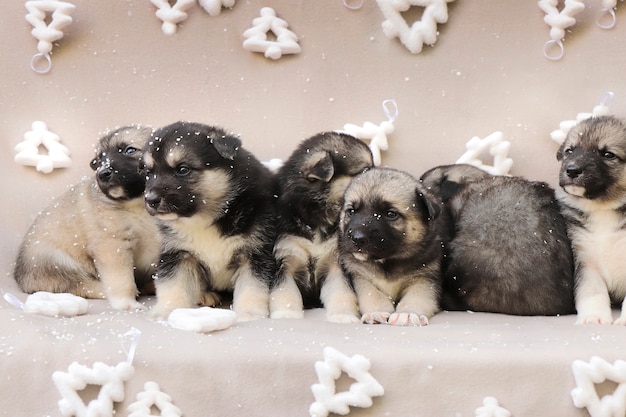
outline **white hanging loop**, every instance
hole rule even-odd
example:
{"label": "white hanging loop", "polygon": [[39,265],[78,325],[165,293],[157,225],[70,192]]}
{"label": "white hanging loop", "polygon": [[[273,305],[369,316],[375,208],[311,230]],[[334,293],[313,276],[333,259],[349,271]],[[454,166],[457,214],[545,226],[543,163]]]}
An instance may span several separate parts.
{"label": "white hanging loop", "polygon": [[[552,60],[560,60],[564,54],[564,50],[563,43],[560,39],[556,40],[553,39],[546,42],[543,49],[543,53],[546,58]],[[556,45],[556,54],[553,53],[554,48]]]}
{"label": "white hanging loop", "polygon": [[[132,365],[141,332],[141,331],[134,327],[127,332],[121,336],[121,342],[122,348],[124,352],[127,356],[126,362],[130,365]],[[130,346],[128,350],[126,349],[125,342],[127,338],[132,338]]]}
{"label": "white hanging loop", "polygon": [[606,92],[602,97],[600,103],[600,105],[607,107],[611,107],[613,105],[614,99],[614,93],[612,92]]}
{"label": "white hanging loop", "polygon": [[5,293],[3,297],[7,302],[15,307],[16,307],[23,310],[24,308],[24,303],[20,301],[17,297],[10,293]]}
{"label": "white hanging loop", "polygon": [[364,0],[361,0],[353,2],[354,1],[348,0],[343,0],[343,5],[347,8],[351,10],[357,10],[361,9],[364,3]]}
{"label": "white hanging loop", "polygon": [[[614,9],[610,8],[611,9],[603,9],[598,16],[596,21],[596,25],[601,28],[607,30],[611,29],[615,26],[616,22],[616,17]],[[604,23],[606,19],[609,22]]]}
{"label": "white hanging loop", "polygon": [[[50,72],[52,66],[50,54],[48,53],[37,53],[32,57],[30,66],[33,71],[40,74],[45,74]],[[41,68],[39,64],[43,62],[46,65]]]}
{"label": "white hanging loop", "polygon": [[397,103],[395,100],[391,99],[386,99],[388,100],[384,100],[382,104],[383,110],[388,119],[389,122],[393,122],[397,119],[399,111],[398,108]]}

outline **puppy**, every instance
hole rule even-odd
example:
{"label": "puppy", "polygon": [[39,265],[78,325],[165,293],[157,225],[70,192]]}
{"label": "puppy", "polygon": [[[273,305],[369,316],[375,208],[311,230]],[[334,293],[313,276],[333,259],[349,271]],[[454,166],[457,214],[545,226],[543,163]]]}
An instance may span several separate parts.
{"label": "puppy", "polygon": [[517,177],[491,176],[477,168],[467,165],[452,165],[433,168],[421,177],[422,184],[444,203],[441,219],[445,225],[444,242],[445,247],[443,268],[444,274],[442,308],[446,310],[467,310],[518,315],[547,315],[570,314],[574,313],[573,294],[573,260],[565,223],[553,189],[543,182],[533,182]]}
{"label": "puppy", "polygon": [[373,166],[372,154],[365,143],[347,134],[326,132],[314,136],[302,142],[277,173],[280,191],[278,201],[279,217],[279,234],[274,250],[279,268],[275,285],[271,292],[270,307],[272,318],[299,318],[303,316],[303,299],[305,307],[318,307],[321,301],[326,310],[328,320],[334,322],[358,322],[358,309],[355,293],[341,271],[337,258],[337,228],[344,192],[352,177]]}
{"label": "puppy", "polygon": [[219,128],[196,123],[177,122],[156,131],[143,156],[143,169],[146,179],[145,203],[148,212],[159,219],[162,238],[161,258],[155,277],[157,301],[152,311],[157,319],[165,319],[173,309],[204,305],[214,305],[220,300],[214,291],[233,291],[233,307],[240,321],[267,317],[269,313],[269,287],[276,270],[272,250],[275,237],[275,203],[277,192],[273,175],[249,152],[241,147],[241,140]]}
{"label": "puppy", "polygon": [[137,281],[141,284],[150,282],[159,254],[158,229],[154,220],[145,212],[143,200],[145,179],[138,171],[141,150],[151,137],[151,128],[128,126],[117,129],[101,138],[96,150],[96,155],[90,164],[96,176],[76,184],[37,217],[20,246],[14,271],[14,277],[21,289],[28,293],[39,291],[66,292],[89,298],[107,298],[114,309],[125,310],[144,307],[135,300],[138,293]]}
{"label": "puppy", "polygon": [[[564,214],[568,222],[569,235],[572,241],[575,263],[577,324],[593,323],[626,325],[626,304],[624,300],[626,293],[626,263],[623,259],[626,249],[626,163],[626,121],[610,116],[601,116],[581,121],[570,131],[557,153],[557,158],[561,163],[559,175],[559,198],[564,207]],[[623,305],[620,317],[613,321],[611,303]]]}
{"label": "puppy", "polygon": [[342,211],[340,216],[338,249],[340,262],[346,276],[352,280],[362,315],[361,320],[365,323],[388,323],[394,325],[427,325],[429,318],[439,310],[441,245],[436,217],[440,208],[423,190],[418,180],[406,173],[388,168],[374,168],[355,177],[346,190]]}

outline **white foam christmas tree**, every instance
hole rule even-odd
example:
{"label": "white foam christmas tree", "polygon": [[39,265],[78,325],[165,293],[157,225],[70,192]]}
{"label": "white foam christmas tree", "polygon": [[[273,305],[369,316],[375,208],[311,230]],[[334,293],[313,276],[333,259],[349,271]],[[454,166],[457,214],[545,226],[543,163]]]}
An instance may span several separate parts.
{"label": "white foam christmas tree", "polygon": [[[448,12],[447,3],[454,0],[377,0],[378,5],[386,19],[382,24],[383,31],[388,38],[398,37],[401,43],[411,52],[416,54],[421,52],[424,44],[430,45],[434,45],[438,37],[437,25],[446,23],[448,19]],[[415,6],[424,8],[422,16],[420,20],[416,21],[409,26],[402,15],[402,13]]]}
{"label": "white foam christmas tree", "polygon": [[[73,21],[71,15],[75,9],[75,5],[67,2],[50,0],[33,0],[25,2],[25,6],[28,11],[25,18],[33,27],[31,33],[38,41],[37,48],[39,52],[33,56],[31,63],[31,67],[35,72],[42,73],[50,72],[51,66],[50,54],[53,48],[53,43],[63,38],[64,34],[62,30]],[[39,59],[44,59],[46,63],[41,69],[37,64]],[[46,22],[49,15],[49,23]]]}
{"label": "white foam christmas tree", "polygon": [[[286,54],[296,54],[301,52],[301,48],[298,42],[298,36],[288,28],[288,24],[285,20],[278,18],[273,8],[265,7],[260,10],[260,17],[253,19],[252,26],[243,33],[245,39],[243,43],[244,49],[254,52],[262,52],[266,58],[270,58],[275,60],[280,58]],[[271,31],[277,40],[269,40],[267,34]]]}
{"label": "white foam christmas tree", "polygon": [[[508,175],[513,164],[513,160],[507,157],[510,147],[510,142],[504,140],[502,132],[497,131],[484,138],[472,137],[466,144],[467,151],[455,162],[458,164],[469,164],[477,167],[487,172],[492,175]],[[487,152],[493,157],[493,165],[484,164],[480,157]]]}
{"label": "white foam christmas tree", "polygon": [[178,24],[187,19],[188,15],[186,11],[195,4],[195,0],[177,0],[173,5],[167,0],[150,0],[153,5],[157,7],[157,11],[155,13],[156,17],[160,19],[163,22],[161,27],[164,34],[169,35],[176,33]]}
{"label": "white foam christmas tree", "polygon": [[[369,372],[370,366],[370,361],[362,355],[347,356],[332,347],[325,347],[324,352],[324,361],[317,361],[314,366],[319,379],[319,384],[314,384],[311,388],[316,400],[310,407],[309,412],[312,417],[326,417],[330,412],[345,415],[350,412],[350,406],[367,408],[373,404],[372,397],[384,395],[384,389]],[[336,393],[335,382],[344,371],[356,381],[350,385],[348,391]]]}
{"label": "white foam christmas tree", "polygon": [[[579,408],[586,408],[591,417],[622,417],[626,415],[626,361],[617,360],[613,365],[599,357],[593,356],[588,363],[583,361],[577,360],[573,362],[572,369],[577,387],[570,392],[575,406]],[[599,398],[596,388],[596,384],[600,384],[610,380],[617,385],[613,393],[605,395]]]}
{"label": "white foam christmas tree", "polygon": [[588,113],[578,113],[575,120],[566,120],[559,123],[559,128],[551,132],[550,136],[557,144],[561,145],[564,141],[567,135],[572,128],[581,121],[593,117],[608,115],[610,107],[613,101],[614,96],[612,92],[607,92],[603,97],[600,103],[593,108],[592,112]]}
{"label": "white foam christmas tree", "polygon": [[[566,29],[576,24],[576,20],[574,16],[583,11],[585,7],[583,0],[565,0],[563,4],[563,8],[559,11],[557,7],[560,0],[538,0],[538,7],[545,13],[544,22],[550,26],[550,40],[544,45],[544,54],[548,59],[559,60],[563,55],[563,40],[565,36],[565,29]],[[558,49],[556,53],[549,51],[555,44]]]}
{"label": "white foam christmas tree", "polygon": [[128,417],[157,417],[151,413],[151,408],[154,407],[158,408],[160,417],[182,417],[182,411],[177,406],[173,404],[171,396],[161,391],[160,387],[157,383],[149,381],[145,383],[143,392],[137,394],[137,401],[134,403],[128,406],[127,411],[129,412]]}
{"label": "white foam christmas tree", "polygon": [[235,0],[198,0],[200,5],[209,15],[214,16],[218,16],[221,12],[222,8],[231,8],[235,5]]}
{"label": "white foam christmas tree", "polygon": [[500,406],[498,400],[493,397],[485,397],[483,400],[483,406],[476,409],[475,414],[476,417],[511,417],[511,412],[508,410]]}
{"label": "white foam christmas tree", "polygon": [[[70,151],[66,146],[60,143],[60,137],[56,134],[48,130],[47,125],[41,121],[35,121],[32,125],[32,130],[24,134],[24,141],[18,143],[15,147],[16,154],[14,158],[15,162],[23,165],[36,167],[36,170],[43,173],[50,173],[56,168],[63,168],[71,166]],[[42,146],[47,150],[47,154],[39,153]]]}

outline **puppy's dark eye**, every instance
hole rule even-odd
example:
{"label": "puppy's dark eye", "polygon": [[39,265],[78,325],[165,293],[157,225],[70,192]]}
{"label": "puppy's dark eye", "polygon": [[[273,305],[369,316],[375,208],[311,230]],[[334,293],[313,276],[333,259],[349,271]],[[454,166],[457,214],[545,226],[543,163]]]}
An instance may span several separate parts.
{"label": "puppy's dark eye", "polygon": [[612,152],[604,150],[605,151],[601,151],[601,154],[604,159],[611,160],[616,158],[616,155]]}
{"label": "puppy's dark eye", "polygon": [[399,217],[399,213],[393,210],[388,210],[385,214],[385,218],[388,220],[395,220]]}
{"label": "puppy's dark eye", "polygon": [[95,158],[90,161],[90,165],[91,169],[96,170],[98,168],[99,164],[99,160],[96,158]]}
{"label": "puppy's dark eye", "polygon": [[349,208],[345,210],[345,213],[346,217],[350,217],[350,216],[354,215],[355,211],[355,209],[353,208]]}
{"label": "puppy's dark eye", "polygon": [[176,170],[176,175],[180,177],[186,176],[190,174],[192,169],[184,165],[180,165],[182,166],[178,166]]}
{"label": "puppy's dark eye", "polygon": [[570,154],[574,151],[573,150],[571,147],[567,147],[569,148],[564,149],[564,153],[569,154]]}
{"label": "puppy's dark eye", "polygon": [[126,147],[123,152],[124,155],[131,155],[137,152],[138,150],[138,149],[130,145]]}

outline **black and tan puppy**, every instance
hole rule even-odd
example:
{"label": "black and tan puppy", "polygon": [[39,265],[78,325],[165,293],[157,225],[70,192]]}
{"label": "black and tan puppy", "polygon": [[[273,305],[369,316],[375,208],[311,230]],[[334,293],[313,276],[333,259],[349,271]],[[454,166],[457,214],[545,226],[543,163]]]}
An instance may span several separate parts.
{"label": "black and tan puppy", "polygon": [[375,168],[355,177],[346,190],[339,226],[339,252],[340,262],[346,276],[351,279],[357,295],[362,321],[366,323],[388,323],[394,325],[427,325],[429,318],[439,310],[441,245],[436,218],[439,208],[423,190],[418,180],[406,173],[388,168]]}
{"label": "black and tan puppy", "polygon": [[451,165],[433,168],[421,177],[422,184],[443,202],[442,221],[445,225],[444,275],[442,308],[448,310],[467,310],[518,315],[553,315],[573,313],[573,260],[565,223],[553,189],[543,182],[533,182],[517,177],[491,176],[477,168],[467,165]]}
{"label": "black and tan puppy", "polygon": [[[593,323],[626,325],[626,263],[624,257],[626,247],[626,121],[612,116],[602,116],[580,121],[569,133],[557,153],[557,158],[561,163],[559,178],[561,189],[558,195],[563,206],[573,247],[576,266],[576,294],[577,324]],[[622,308],[621,315],[614,322],[611,308],[613,304]]]}
{"label": "black and tan puppy", "polygon": [[279,268],[275,285],[271,293],[270,309],[272,318],[298,318],[303,316],[303,307],[318,307],[321,301],[326,310],[328,320],[335,322],[358,322],[358,308],[354,292],[341,270],[337,258],[337,226],[345,190],[352,177],[373,166],[372,154],[365,143],[347,134],[326,131],[301,142],[277,173],[280,189],[278,202],[279,212],[279,235],[274,250]]}
{"label": "black and tan puppy", "polygon": [[241,147],[241,140],[219,128],[196,123],[178,122],[157,130],[143,157],[143,170],[147,177],[145,201],[148,212],[159,219],[163,241],[160,261],[155,280],[157,299],[153,312],[156,318],[165,319],[174,308],[186,308],[201,304],[213,305],[219,301],[214,291],[233,291],[233,308],[240,321],[268,317],[270,285],[275,272],[275,263],[272,253],[275,234],[275,202],[277,192],[272,174],[249,152]]}
{"label": "black and tan puppy", "polygon": [[158,230],[154,219],[145,212],[143,198],[145,179],[138,171],[141,150],[151,137],[152,129],[133,126],[127,126],[111,132],[100,139],[91,167],[95,172],[95,177],[76,184],[37,217],[20,246],[14,272],[14,276],[21,289],[28,293],[39,291],[66,292],[89,298],[107,298],[113,308],[123,310],[143,307],[136,300],[139,285],[150,282],[159,254]]}

